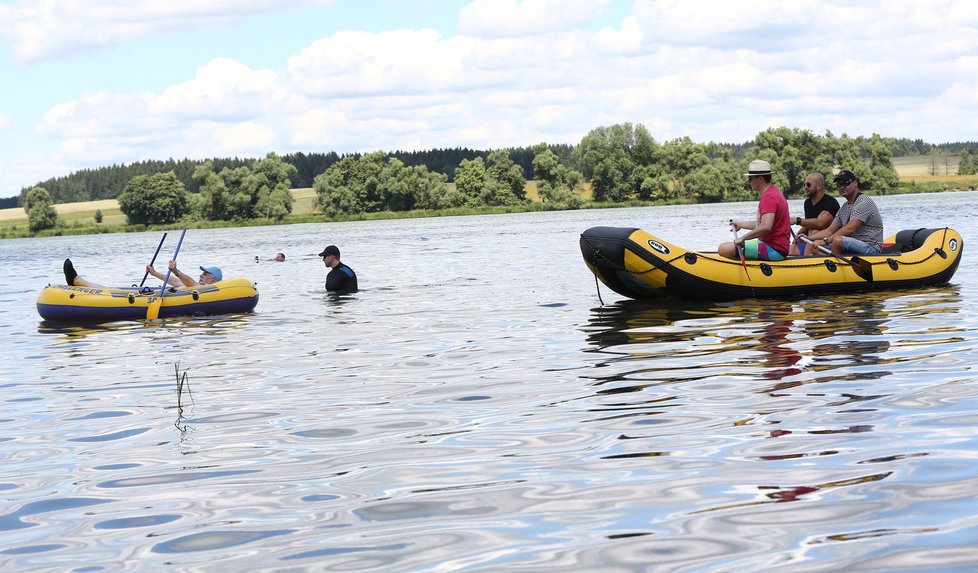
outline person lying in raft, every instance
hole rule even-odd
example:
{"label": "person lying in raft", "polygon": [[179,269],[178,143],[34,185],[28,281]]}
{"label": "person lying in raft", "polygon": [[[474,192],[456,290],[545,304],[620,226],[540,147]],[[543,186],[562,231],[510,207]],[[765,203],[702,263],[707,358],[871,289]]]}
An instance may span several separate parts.
{"label": "person lying in raft", "polygon": [[[202,272],[197,281],[177,268],[176,261],[171,260],[168,264],[170,271],[170,276],[167,282],[172,286],[185,286],[189,287],[214,283],[223,279],[221,269],[215,266],[209,267],[200,267]],[[65,259],[63,267],[67,285],[91,288],[110,288],[85,279],[77,274],[70,259]],[[165,279],[165,275],[156,270],[152,265],[146,265],[146,272],[152,275],[161,281]]]}

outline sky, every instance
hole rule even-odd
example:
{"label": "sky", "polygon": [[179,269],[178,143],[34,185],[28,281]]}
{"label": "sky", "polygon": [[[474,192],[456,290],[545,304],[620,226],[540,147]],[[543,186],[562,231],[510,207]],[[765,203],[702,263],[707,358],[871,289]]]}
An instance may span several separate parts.
{"label": "sky", "polygon": [[644,124],[659,143],[686,136],[697,142],[746,142],[767,128],[785,126],[814,132],[919,139],[932,143],[978,140],[978,11],[969,0],[821,0],[137,0],[0,0],[0,197],[10,197],[42,181],[84,169],[149,160],[222,157],[264,157],[267,153],[362,152],[465,147],[481,149],[579,142],[591,129],[621,123]]}

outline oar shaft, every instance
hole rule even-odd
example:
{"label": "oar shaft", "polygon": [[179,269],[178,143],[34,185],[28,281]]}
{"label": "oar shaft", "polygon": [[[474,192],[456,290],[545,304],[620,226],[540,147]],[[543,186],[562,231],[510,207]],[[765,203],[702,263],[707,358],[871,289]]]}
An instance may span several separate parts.
{"label": "oar shaft", "polygon": [[738,246],[736,242],[738,238],[736,226],[731,218],[730,222],[730,226],[734,237],[734,245],[745,272],[745,274],[749,282],[751,279],[747,269],[746,260],[744,250],[742,245]]}
{"label": "oar shaft", "polygon": [[858,257],[847,258],[823,246],[817,244],[805,235],[799,235],[803,240],[828,255],[837,258],[850,266],[856,274],[865,280],[872,282],[873,276],[872,263]]}
{"label": "oar shaft", "polygon": [[824,253],[838,258],[851,265],[853,264],[849,260],[842,256],[835,253],[829,249],[825,246],[819,245],[814,241],[804,235],[799,236],[807,243],[812,245]]}
{"label": "oar shaft", "polygon": [[[172,260],[174,261],[176,260],[185,235],[187,230],[185,227],[182,232]],[[168,280],[172,271],[173,270],[168,268],[168,271],[166,275],[161,288],[160,297],[162,298],[168,285]]]}
{"label": "oar shaft", "polygon": [[[149,266],[153,266],[158,255],[165,240],[168,234],[165,232],[152,258],[151,262]],[[139,286],[141,288],[144,284],[148,276],[149,272],[147,270]]]}

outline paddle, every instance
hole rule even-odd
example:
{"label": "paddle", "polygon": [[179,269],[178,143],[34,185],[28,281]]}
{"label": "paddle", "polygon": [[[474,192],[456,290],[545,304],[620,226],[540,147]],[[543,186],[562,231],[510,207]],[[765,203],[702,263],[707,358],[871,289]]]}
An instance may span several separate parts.
{"label": "paddle", "polygon": [[[157,257],[166,238],[167,233],[165,232],[152,258],[151,262],[149,266],[153,266]],[[148,276],[149,272],[147,271],[139,285],[140,289],[145,282],[145,281]]]}
{"label": "paddle", "polygon": [[730,224],[734,237],[734,243],[741,262],[743,266],[744,270],[749,282],[752,282],[749,275],[747,268],[743,245],[737,245],[736,240],[738,237],[736,227],[732,219],[731,218]]}
{"label": "paddle", "polygon": [[[163,282],[160,293],[157,299],[150,304],[147,308],[146,320],[153,320],[158,318],[160,309],[165,291],[168,285],[168,280],[173,269],[168,269],[168,271]],[[174,256],[172,260],[176,260],[185,235],[187,230],[185,227],[178,242]]]}
{"label": "paddle", "polygon": [[848,264],[859,277],[869,282],[873,282],[873,273],[872,264],[865,260],[855,256],[848,259],[840,255],[833,252],[829,249],[816,243],[804,235],[800,235],[801,239],[817,248],[824,253],[835,257]]}

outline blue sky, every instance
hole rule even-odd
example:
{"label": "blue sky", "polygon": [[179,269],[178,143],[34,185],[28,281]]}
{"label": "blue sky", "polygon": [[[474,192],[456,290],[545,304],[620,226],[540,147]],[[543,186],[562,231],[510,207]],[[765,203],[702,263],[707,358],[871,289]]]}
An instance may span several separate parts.
{"label": "blue sky", "polygon": [[82,169],[153,159],[263,156],[268,152],[366,152],[454,147],[493,148],[550,143],[577,143],[592,128],[624,122],[645,124],[659,142],[689,135],[695,141],[744,142],[768,127],[789,126],[824,133],[919,138],[935,143],[978,139],[978,11],[967,1],[746,0],[742,1],[668,0],[125,0],[0,0],[0,197],[9,197],[40,181]]}

